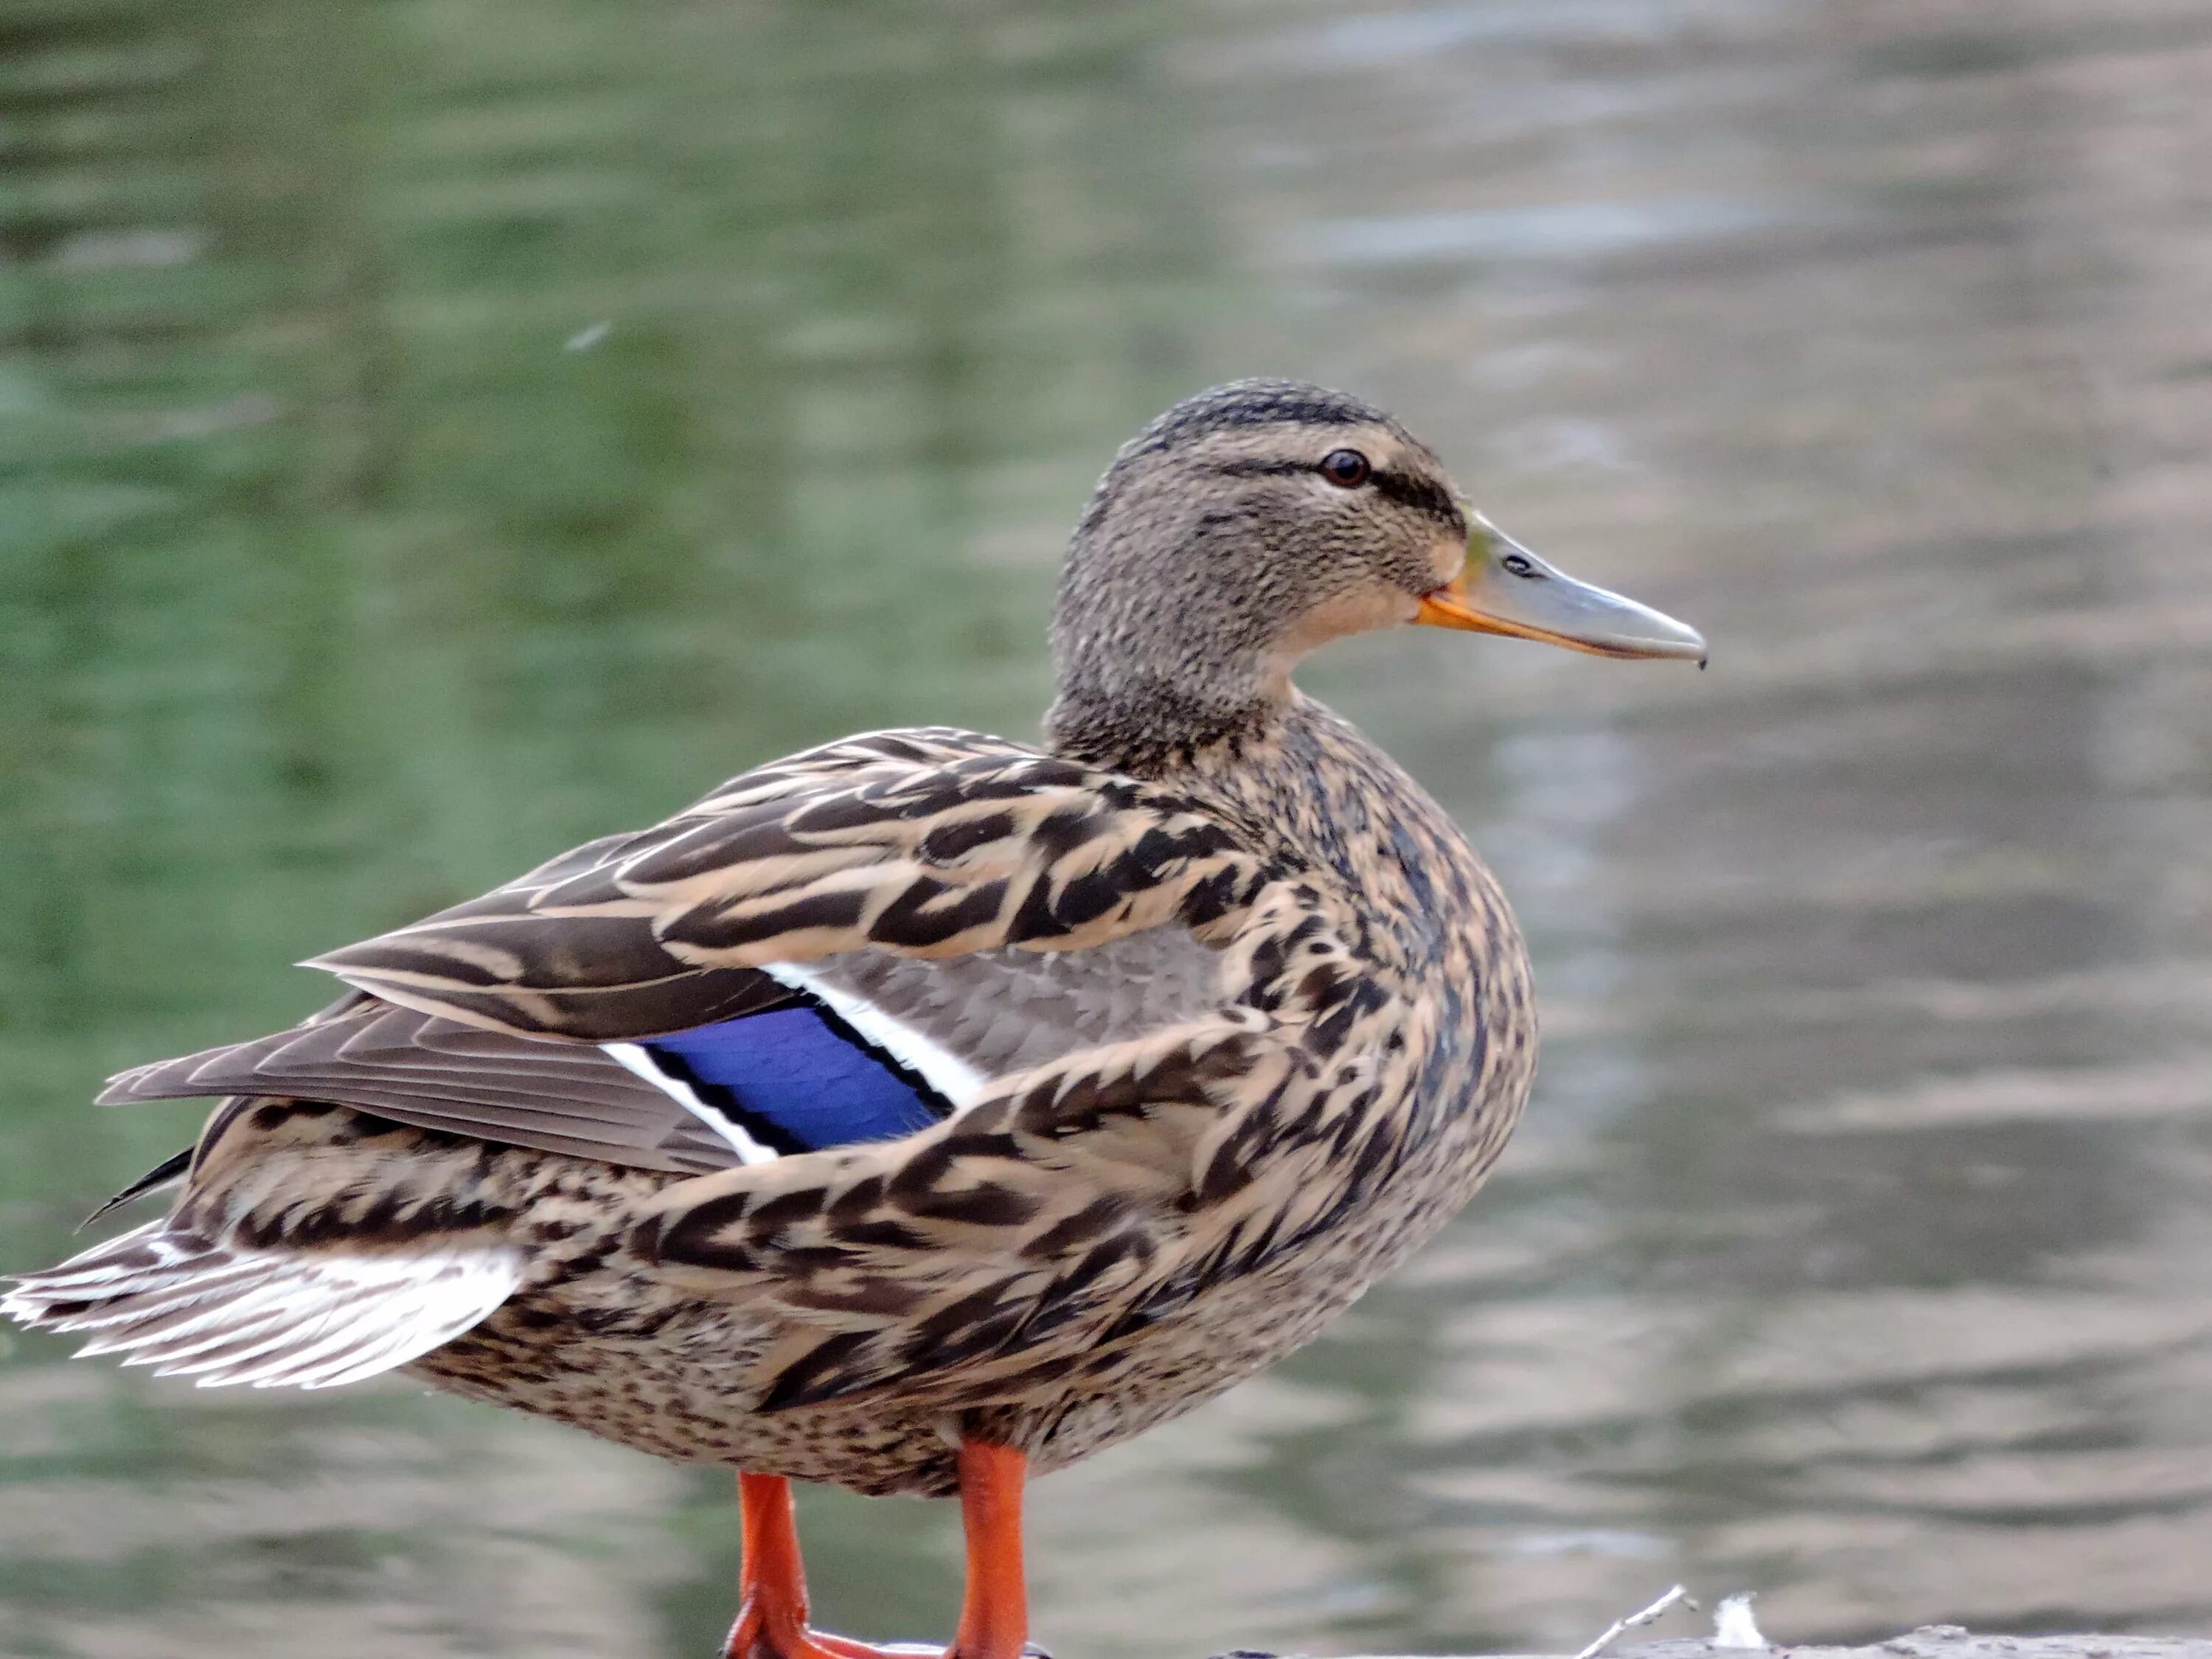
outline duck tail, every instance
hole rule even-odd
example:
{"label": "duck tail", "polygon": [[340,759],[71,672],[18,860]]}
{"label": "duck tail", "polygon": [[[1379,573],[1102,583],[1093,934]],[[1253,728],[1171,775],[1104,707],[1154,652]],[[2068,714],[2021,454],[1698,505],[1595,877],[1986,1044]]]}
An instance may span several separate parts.
{"label": "duck tail", "polygon": [[510,1244],[480,1235],[423,1248],[374,1249],[251,1249],[198,1235],[164,1218],[107,1240],[52,1268],[16,1276],[0,1300],[0,1313],[29,1328],[90,1334],[79,1356],[117,1352],[125,1364],[151,1365],[156,1375],[189,1375],[202,1387],[240,1383],[319,1389],[358,1381],[404,1364],[471,1328],[514,1291],[521,1279],[521,1254]]}

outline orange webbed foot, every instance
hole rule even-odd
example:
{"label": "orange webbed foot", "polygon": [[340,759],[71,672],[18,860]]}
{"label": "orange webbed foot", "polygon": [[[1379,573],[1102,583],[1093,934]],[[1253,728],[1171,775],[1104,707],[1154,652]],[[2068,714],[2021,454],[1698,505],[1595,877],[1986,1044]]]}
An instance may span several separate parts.
{"label": "orange webbed foot", "polygon": [[935,1649],[878,1645],[771,1618],[756,1605],[747,1604],[742,1610],[726,1640],[720,1659],[915,1659],[935,1653]]}
{"label": "orange webbed foot", "polygon": [[966,1583],[959,1627],[952,1645],[945,1650],[908,1644],[881,1646],[817,1631],[807,1624],[808,1605],[788,1480],[779,1476],[738,1475],[744,1545],[739,1615],[725,1644],[720,1659],[1049,1659],[1027,1643],[1027,1617],[1021,1542],[1021,1503],[1026,1473],[1026,1457],[1015,1449],[969,1439],[963,1442],[958,1455],[961,1499],[968,1548]]}

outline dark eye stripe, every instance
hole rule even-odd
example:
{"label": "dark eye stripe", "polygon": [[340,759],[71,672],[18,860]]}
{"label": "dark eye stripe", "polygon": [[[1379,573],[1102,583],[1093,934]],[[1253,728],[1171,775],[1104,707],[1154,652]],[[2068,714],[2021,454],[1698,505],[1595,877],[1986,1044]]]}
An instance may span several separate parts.
{"label": "dark eye stripe", "polygon": [[1457,501],[1451,493],[1431,479],[1378,470],[1370,474],[1369,485],[1387,498],[1441,520],[1458,533],[1465,533],[1465,521]]}
{"label": "dark eye stripe", "polygon": [[[1449,491],[1431,479],[1379,470],[1370,472],[1365,485],[1399,504],[1436,518],[1457,535],[1465,535],[1468,527],[1456,498]],[[1306,462],[1240,459],[1221,462],[1213,469],[1223,477],[1248,477],[1313,475],[1315,465]]]}

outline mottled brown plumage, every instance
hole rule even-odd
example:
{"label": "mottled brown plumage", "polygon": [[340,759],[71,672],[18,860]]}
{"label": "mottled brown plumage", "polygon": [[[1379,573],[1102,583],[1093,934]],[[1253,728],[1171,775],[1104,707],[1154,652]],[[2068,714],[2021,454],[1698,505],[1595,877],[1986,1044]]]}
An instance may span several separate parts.
{"label": "mottled brown plumage", "polygon": [[[1436,803],[1355,729],[1291,686],[1295,659],[1334,635],[1420,619],[1544,637],[1614,654],[1693,654],[1687,629],[1558,576],[1474,517],[1431,452],[1379,410],[1320,387],[1245,381],[1178,404],[1121,451],[1078,526],[1053,630],[1060,678],[1044,749],[936,727],[855,737],[747,772],[661,824],[569,852],[474,902],[317,960],[353,994],[297,1030],[124,1073],[104,1099],[221,1095],[169,1216],[20,1285],[7,1310],[203,1379],[325,1382],[393,1364],[459,1393],[541,1413],[659,1455],[886,1492],[951,1492],[959,1444],[1010,1447],[1050,1469],[1190,1407],[1299,1345],[1465,1203],[1510,1133],[1533,1076],[1535,1023],[1522,939],[1491,875]],[[665,1069],[656,1038],[804,1009],[890,1072],[936,1121],[909,1133],[810,1150],[761,1118],[750,1139],[699,1102],[711,1079]],[[288,1331],[276,1285],[289,1271],[389,1287],[305,1334]],[[260,1287],[234,1313],[228,1283]]]}

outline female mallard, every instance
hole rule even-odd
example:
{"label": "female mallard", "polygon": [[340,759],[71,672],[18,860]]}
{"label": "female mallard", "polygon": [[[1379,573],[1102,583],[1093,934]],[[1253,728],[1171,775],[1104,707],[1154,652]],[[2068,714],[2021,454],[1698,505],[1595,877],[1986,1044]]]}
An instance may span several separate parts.
{"label": "female mallard", "polygon": [[295,1030],[123,1073],[103,1101],[222,1097],[197,1144],[130,1190],[182,1186],[170,1214],[19,1282],[6,1312],[199,1382],[325,1387],[399,1368],[460,1394],[545,1414],[659,1455],[738,1468],[745,1559],[732,1659],[866,1659],[877,1650],[809,1630],[787,1480],[962,1498],[969,1555],[957,1659],[1016,1659],[1027,1634],[1018,1524],[1022,1483],[1208,1398],[1302,1343],[1463,1204],[1498,1153],[1530,1086],[1535,1033],[1523,945],[1493,879],[1440,807],[1356,730],[1291,685],[1296,659],[1332,637],[1412,622],[1547,641],[1611,656],[1702,659],[1692,629],[1553,570],[1473,514],[1430,451],[1377,409],[1306,384],[1246,380],[1179,404],[1121,451],[1075,530],[1052,630],[1059,676],[1042,749],[944,727],[861,735],[747,772],[660,825],[573,850],[479,899],[317,960],[349,993]]}

